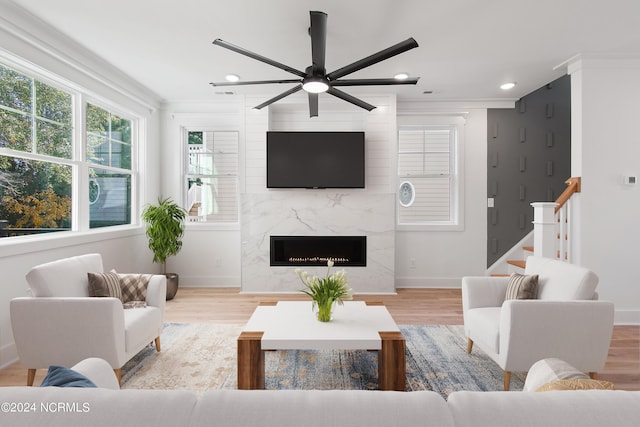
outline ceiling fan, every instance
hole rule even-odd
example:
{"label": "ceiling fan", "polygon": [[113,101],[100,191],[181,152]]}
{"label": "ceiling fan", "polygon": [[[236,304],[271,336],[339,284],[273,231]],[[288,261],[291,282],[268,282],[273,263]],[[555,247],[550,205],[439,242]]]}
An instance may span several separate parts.
{"label": "ceiling fan", "polygon": [[306,68],[304,72],[247,50],[218,39],[214,40],[212,44],[217,45],[281,69],[298,76],[298,79],[269,80],[255,81],[209,83],[214,86],[228,86],[266,84],[299,83],[296,86],[268,100],[253,108],[260,109],[301,90],[308,92],[310,117],[318,116],[318,94],[325,92],[369,111],[376,107],[336,88],[346,86],[362,86],[416,84],[419,78],[408,78],[401,80],[393,78],[340,79],[345,76],[419,46],[417,42],[411,38],[329,73],[325,69],[325,58],[327,27],[327,13],[311,10],[309,34],[311,38],[312,65]]}

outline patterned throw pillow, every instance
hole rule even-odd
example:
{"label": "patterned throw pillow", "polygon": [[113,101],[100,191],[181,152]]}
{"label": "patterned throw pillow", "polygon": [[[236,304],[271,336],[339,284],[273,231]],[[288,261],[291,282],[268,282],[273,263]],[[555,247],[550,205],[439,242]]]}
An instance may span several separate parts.
{"label": "patterned throw pillow", "polygon": [[119,277],[123,303],[135,302],[146,302],[147,287],[151,276],[150,274],[126,274],[118,273],[114,270],[111,271]]}
{"label": "patterned throw pillow", "polygon": [[614,384],[608,381],[591,379],[566,379],[564,380],[559,380],[548,383],[542,386],[536,390],[537,392],[554,391],[579,390],[592,390],[596,389],[605,390],[615,390]]}
{"label": "patterned throw pillow", "polygon": [[537,391],[540,387],[558,380],[581,379],[589,379],[589,376],[565,361],[557,358],[545,358],[533,364],[527,374],[523,390],[529,392]]}
{"label": "patterned throw pillow", "polygon": [[88,273],[89,295],[93,297],[114,297],[123,300],[123,296],[121,290],[120,279],[117,273],[110,272],[108,273],[92,273]]}
{"label": "patterned throw pillow", "polygon": [[505,299],[507,300],[520,299],[535,299],[537,295],[538,275],[523,275],[515,273],[510,276]]}

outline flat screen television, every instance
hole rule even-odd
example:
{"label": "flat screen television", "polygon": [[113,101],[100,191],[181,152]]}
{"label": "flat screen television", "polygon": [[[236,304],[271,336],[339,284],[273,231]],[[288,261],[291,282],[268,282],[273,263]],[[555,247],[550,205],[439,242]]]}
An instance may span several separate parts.
{"label": "flat screen television", "polygon": [[267,162],[267,188],[365,188],[365,149],[364,132],[298,132],[268,131],[267,136],[266,158]]}

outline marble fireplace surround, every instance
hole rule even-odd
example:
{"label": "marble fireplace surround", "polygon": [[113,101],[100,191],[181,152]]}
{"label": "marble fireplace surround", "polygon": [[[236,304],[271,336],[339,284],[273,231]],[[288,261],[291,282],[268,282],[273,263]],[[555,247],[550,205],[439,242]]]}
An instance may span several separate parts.
{"label": "marble fireplace surround", "polygon": [[[395,195],[374,193],[358,190],[337,191],[333,190],[276,190],[253,194],[243,194],[241,198],[241,222],[242,250],[241,273],[242,291],[254,293],[287,292],[297,292],[302,286],[295,274],[295,267],[270,266],[270,236],[366,236],[367,254],[366,267],[343,267],[347,273],[350,285],[356,293],[394,293],[395,212],[394,207]],[[302,267],[308,274],[326,275],[326,267],[308,267]]]}

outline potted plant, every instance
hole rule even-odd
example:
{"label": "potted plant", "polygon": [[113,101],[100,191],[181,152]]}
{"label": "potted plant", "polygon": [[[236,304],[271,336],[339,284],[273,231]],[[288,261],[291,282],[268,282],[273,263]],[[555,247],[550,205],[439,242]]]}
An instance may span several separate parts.
{"label": "potted plant", "polygon": [[175,273],[167,273],[166,260],[169,256],[174,256],[182,249],[182,239],[184,232],[184,221],[188,213],[170,198],[165,198],[159,197],[157,205],[147,204],[144,208],[142,214],[142,219],[147,223],[146,234],[149,240],[148,246],[154,254],[153,261],[154,262],[163,264],[163,273],[167,278],[167,294],[166,299],[169,300],[173,298],[177,292],[178,286],[178,275]]}

